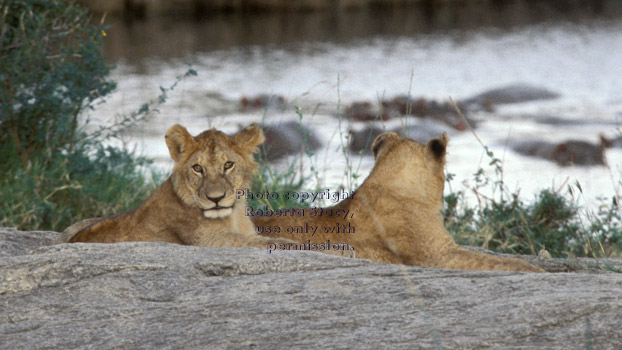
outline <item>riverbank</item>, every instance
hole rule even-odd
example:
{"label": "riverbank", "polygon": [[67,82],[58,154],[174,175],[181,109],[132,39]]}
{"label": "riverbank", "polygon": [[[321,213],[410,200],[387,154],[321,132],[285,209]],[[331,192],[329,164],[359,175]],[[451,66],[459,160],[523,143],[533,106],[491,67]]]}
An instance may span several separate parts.
{"label": "riverbank", "polygon": [[551,11],[558,12],[561,7],[565,13],[582,12],[597,12],[603,14],[610,14],[622,11],[622,4],[615,0],[597,1],[545,0],[535,3],[525,0],[509,0],[501,3],[491,0],[299,0],[295,1],[285,0],[179,0],[175,1],[159,0],[78,0],[96,12],[104,13],[121,14],[133,18],[141,18],[165,15],[183,15],[202,16],[222,12],[264,12],[333,11],[359,11],[363,10],[376,11],[389,8],[418,8],[424,11],[429,20],[440,15],[445,16],[453,12],[454,16],[444,18],[448,21],[453,21],[456,14],[467,14],[475,20],[485,18],[492,12],[502,10],[512,14],[512,16],[505,16],[504,20],[512,21],[516,16],[520,17],[527,13],[543,15]]}

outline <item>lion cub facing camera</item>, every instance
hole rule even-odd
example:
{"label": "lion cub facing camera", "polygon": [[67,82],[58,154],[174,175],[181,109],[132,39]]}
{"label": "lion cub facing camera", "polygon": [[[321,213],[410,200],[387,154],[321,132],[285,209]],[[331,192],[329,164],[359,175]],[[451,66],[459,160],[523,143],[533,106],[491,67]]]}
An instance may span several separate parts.
{"label": "lion cub facing camera", "polygon": [[[151,196],[138,208],[115,216],[103,219],[86,219],[71,226],[64,231],[57,242],[91,242],[108,243],[132,241],[158,241],[201,246],[252,246],[264,248],[276,240],[256,235],[250,218],[245,215],[246,200],[236,198],[236,190],[250,187],[251,177],[257,166],[253,159],[253,154],[264,140],[263,132],[255,123],[233,135],[229,136],[215,129],[208,130],[195,137],[191,136],[185,128],[177,124],[168,129],[165,138],[170,155],[175,162],[171,177],[161,184]],[[275,242],[291,242],[283,238]]]}

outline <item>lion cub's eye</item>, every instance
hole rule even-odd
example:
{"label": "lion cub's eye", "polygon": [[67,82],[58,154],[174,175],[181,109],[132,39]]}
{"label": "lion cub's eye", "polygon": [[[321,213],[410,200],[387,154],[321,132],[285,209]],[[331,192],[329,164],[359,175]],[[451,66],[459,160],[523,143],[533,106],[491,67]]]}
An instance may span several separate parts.
{"label": "lion cub's eye", "polygon": [[224,163],[224,170],[226,170],[231,169],[234,165],[234,163],[230,161],[228,161]]}
{"label": "lion cub's eye", "polygon": [[203,170],[201,166],[197,164],[196,164],[192,166],[193,171],[195,171],[197,173],[202,174],[203,172]]}

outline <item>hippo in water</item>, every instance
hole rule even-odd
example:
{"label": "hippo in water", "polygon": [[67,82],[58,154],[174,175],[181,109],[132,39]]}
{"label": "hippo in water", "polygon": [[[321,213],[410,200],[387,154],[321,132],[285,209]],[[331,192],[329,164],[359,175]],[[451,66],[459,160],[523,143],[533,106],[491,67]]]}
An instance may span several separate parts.
{"label": "hippo in water", "polygon": [[425,143],[429,140],[445,132],[451,135],[455,133],[452,129],[429,119],[425,119],[405,127],[397,127],[389,130],[385,130],[376,126],[368,126],[359,131],[352,131],[350,134],[350,151],[353,152],[367,154],[371,154],[371,145],[377,136],[386,131],[390,131],[398,133],[401,137],[407,137],[421,143]]}
{"label": "hippo in water", "polygon": [[498,105],[520,103],[542,100],[549,100],[558,98],[561,95],[545,88],[519,83],[489,90],[462,101],[468,110],[485,110],[489,111]]}
{"label": "hippo in water", "polygon": [[[347,107],[344,112],[344,116],[349,119],[356,121],[371,121],[380,120],[385,121],[396,118],[406,116],[413,116],[434,119],[448,125],[457,130],[466,130],[467,126],[463,119],[457,113],[454,106],[449,102],[438,102],[434,100],[429,100],[421,97],[413,99],[406,95],[398,95],[393,98],[381,101],[380,108],[375,108],[371,102],[366,101],[358,102],[354,102]],[[466,109],[459,103],[458,107],[469,122],[471,126],[475,126],[476,122],[469,118]]]}
{"label": "hippo in water", "polygon": [[391,115],[387,114],[384,109],[376,109],[372,103],[367,101],[360,102],[354,102],[347,107],[344,112],[345,118],[357,121],[366,121],[383,120],[387,120],[391,118]]}
{"label": "hippo in water", "polygon": [[561,166],[565,166],[578,165],[582,166],[603,165],[607,164],[604,152],[605,146],[603,143],[597,144],[579,140],[568,140],[560,143],[552,143],[541,141],[524,141],[509,145],[513,150],[520,154],[554,161]]}
{"label": "hippo in water", "polygon": [[274,161],[282,158],[288,155],[299,154],[305,150],[312,151],[317,150],[321,144],[320,142],[309,129],[303,126],[299,122],[293,121],[283,122],[285,123],[264,125],[262,128],[265,138],[264,145],[259,149],[265,150],[265,154],[268,161]]}
{"label": "hippo in water", "polygon": [[242,96],[240,99],[240,111],[245,112],[250,110],[263,109],[278,110],[282,111],[287,108],[287,104],[286,99],[282,96],[278,95],[262,94],[250,97],[246,96]]}
{"label": "hippo in water", "polygon": [[610,137],[608,137],[604,134],[602,133],[598,136],[600,136],[601,142],[606,148],[622,148],[622,135],[618,136]]}

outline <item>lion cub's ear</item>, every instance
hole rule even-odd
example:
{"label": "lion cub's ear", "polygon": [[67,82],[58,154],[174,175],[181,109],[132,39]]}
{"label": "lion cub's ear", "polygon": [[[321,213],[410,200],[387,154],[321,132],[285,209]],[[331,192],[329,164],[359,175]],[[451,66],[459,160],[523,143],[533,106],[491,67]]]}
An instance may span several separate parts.
{"label": "lion cub's ear", "polygon": [[394,132],[385,132],[376,137],[376,138],[372,144],[371,148],[374,155],[375,159],[377,159],[382,150],[391,144],[396,140],[399,139],[399,135]]}
{"label": "lion cub's ear", "polygon": [[425,147],[425,151],[426,157],[432,158],[436,160],[442,160],[446,153],[446,148],[449,141],[449,137],[444,131],[441,136],[437,138],[431,140],[427,143]]}
{"label": "lion cub's ear", "polygon": [[253,154],[257,151],[257,147],[264,142],[265,138],[263,132],[256,123],[254,123],[249,126],[241,130],[234,136],[234,140],[238,147],[245,152]]}
{"label": "lion cub's ear", "polygon": [[183,154],[189,150],[192,147],[196,145],[196,142],[192,136],[188,132],[186,128],[178,124],[176,124],[168,129],[165,135],[165,140],[168,147],[171,158],[176,162],[180,161],[183,157]]}

